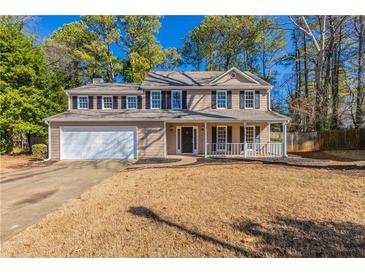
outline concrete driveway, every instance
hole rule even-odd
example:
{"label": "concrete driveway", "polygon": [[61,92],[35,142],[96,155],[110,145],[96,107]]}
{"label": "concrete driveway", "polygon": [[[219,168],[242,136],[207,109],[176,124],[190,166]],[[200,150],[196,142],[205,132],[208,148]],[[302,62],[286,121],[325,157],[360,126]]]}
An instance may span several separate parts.
{"label": "concrete driveway", "polygon": [[106,161],[60,161],[46,167],[34,168],[20,171],[1,174],[0,185],[1,204],[0,209],[0,241],[3,242],[40,219],[63,204],[70,199],[79,197],[84,192],[95,185],[127,167],[128,163],[125,161],[110,160]]}

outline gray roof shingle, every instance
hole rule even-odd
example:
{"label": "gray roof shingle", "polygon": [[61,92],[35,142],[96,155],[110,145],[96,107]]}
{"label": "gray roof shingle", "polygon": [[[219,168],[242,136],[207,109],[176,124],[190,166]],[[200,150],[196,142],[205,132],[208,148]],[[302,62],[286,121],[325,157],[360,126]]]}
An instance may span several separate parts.
{"label": "gray roof shingle", "polygon": [[[141,87],[166,86],[195,86],[199,87],[204,86],[216,86],[209,83],[219,76],[225,73],[227,71],[153,71],[148,73],[144,81],[142,82]],[[253,74],[245,70],[244,73],[251,77],[259,83],[259,85],[262,85],[266,87],[271,85],[267,82]],[[240,84],[243,86],[249,84]],[[250,84],[251,86],[258,84]]]}
{"label": "gray roof shingle", "polygon": [[119,111],[85,110],[81,111],[75,110],[70,110],[47,118],[46,121],[56,122],[69,121],[177,121],[225,121],[229,122],[240,121],[256,121],[279,122],[289,121],[288,117],[272,111],[253,110],[214,110],[201,112],[195,111],[185,111],[163,110],[123,110]]}
{"label": "gray roof shingle", "polygon": [[140,84],[130,83],[99,83],[97,84],[89,84],[68,90],[66,91],[70,94],[117,94],[121,93],[126,94],[136,94],[141,93],[141,95],[143,91],[140,87]]}

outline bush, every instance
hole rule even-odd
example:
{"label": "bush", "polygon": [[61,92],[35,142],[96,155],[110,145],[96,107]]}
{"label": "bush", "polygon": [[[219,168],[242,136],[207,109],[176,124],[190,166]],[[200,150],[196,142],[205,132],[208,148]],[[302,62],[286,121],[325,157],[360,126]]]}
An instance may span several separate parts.
{"label": "bush", "polygon": [[47,151],[48,149],[46,144],[36,144],[32,146],[32,154],[34,157],[35,158],[39,160],[43,160],[47,158]]}
{"label": "bush", "polygon": [[11,154],[14,155],[18,155],[26,153],[24,149],[21,147],[14,147]]}
{"label": "bush", "polygon": [[271,137],[270,140],[272,142],[282,142],[282,139],[278,137]]}

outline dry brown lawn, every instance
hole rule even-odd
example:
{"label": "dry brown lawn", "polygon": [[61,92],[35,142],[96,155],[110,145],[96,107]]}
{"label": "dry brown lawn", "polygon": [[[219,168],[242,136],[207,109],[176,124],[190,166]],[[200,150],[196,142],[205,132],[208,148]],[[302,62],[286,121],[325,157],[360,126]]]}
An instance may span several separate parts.
{"label": "dry brown lawn", "polygon": [[21,169],[27,167],[33,160],[32,156],[30,155],[19,155],[15,156],[5,155],[0,155],[0,173],[4,173],[13,171]]}
{"label": "dry brown lawn", "polygon": [[73,200],[61,209],[49,215],[40,222],[24,231],[5,243],[1,252],[1,256],[28,257],[365,257],[365,173],[364,166],[360,166],[355,170],[338,170],[334,172],[330,169],[258,164],[221,164],[219,165],[200,165],[185,167],[144,169],[122,172],[95,187],[77,200]]}

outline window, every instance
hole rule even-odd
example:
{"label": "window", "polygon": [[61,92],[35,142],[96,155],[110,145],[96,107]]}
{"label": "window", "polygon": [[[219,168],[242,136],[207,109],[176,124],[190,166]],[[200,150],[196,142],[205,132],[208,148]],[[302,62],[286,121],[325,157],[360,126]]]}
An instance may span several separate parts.
{"label": "window", "polygon": [[226,126],[217,126],[217,138],[216,136],[217,144],[217,150],[225,150],[225,146],[227,139],[227,130]]}
{"label": "window", "polygon": [[250,109],[254,108],[254,91],[246,91],[245,94],[245,108]]}
{"label": "window", "polygon": [[253,126],[249,126],[247,127],[246,128],[246,139],[247,147],[250,151],[251,149],[252,151],[253,147],[255,132],[255,128]]}
{"label": "window", "polygon": [[161,92],[159,91],[151,91],[151,109],[160,109],[161,107]]}
{"label": "window", "polygon": [[182,92],[180,91],[172,91],[171,101],[172,109],[181,109],[182,107]]}
{"label": "window", "polygon": [[78,96],[78,109],[88,109],[89,105],[88,105],[89,103],[88,96]]}
{"label": "window", "polygon": [[103,109],[112,109],[113,107],[113,100],[112,96],[104,96],[102,97],[103,105],[102,103]]}
{"label": "window", "polygon": [[137,109],[137,96],[127,96],[127,109]]}
{"label": "window", "polygon": [[217,108],[220,109],[226,108],[226,102],[227,96],[226,91],[217,91]]}
{"label": "window", "polygon": [[195,154],[197,151],[197,138],[198,136],[197,137],[198,132],[197,134],[198,129],[199,128],[195,127],[193,129],[193,150]]}

